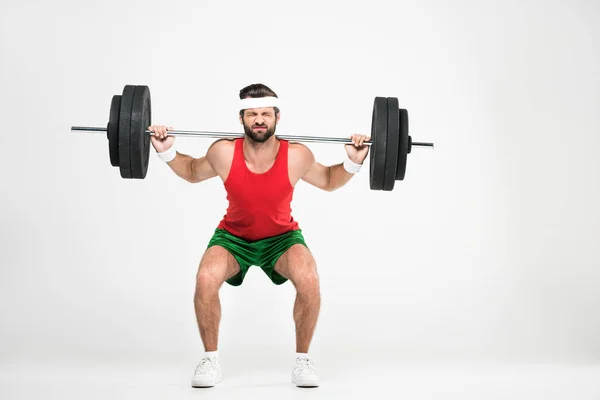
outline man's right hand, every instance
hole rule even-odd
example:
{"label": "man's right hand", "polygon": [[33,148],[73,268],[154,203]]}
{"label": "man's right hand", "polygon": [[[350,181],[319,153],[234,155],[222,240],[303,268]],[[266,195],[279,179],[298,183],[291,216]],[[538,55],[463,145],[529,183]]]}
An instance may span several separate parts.
{"label": "man's right hand", "polygon": [[168,136],[167,131],[175,129],[173,127],[169,127],[162,125],[152,125],[146,129],[155,133],[150,136],[152,144],[156,151],[160,153],[164,152],[170,149],[174,143],[175,137],[173,136]]}

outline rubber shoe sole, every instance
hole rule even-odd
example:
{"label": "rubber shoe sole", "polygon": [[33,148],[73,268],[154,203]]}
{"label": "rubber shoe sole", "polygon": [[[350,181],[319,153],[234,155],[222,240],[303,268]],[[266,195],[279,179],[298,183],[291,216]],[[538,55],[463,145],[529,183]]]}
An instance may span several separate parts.
{"label": "rubber shoe sole", "polygon": [[292,376],[292,383],[296,385],[298,387],[318,387],[319,383],[318,378],[313,377],[309,378],[306,378],[296,379]]}
{"label": "rubber shoe sole", "polygon": [[218,380],[210,379],[202,379],[194,378],[196,379],[192,379],[192,387],[195,388],[204,388],[213,387],[217,384],[223,381],[221,380],[223,379],[216,379]]}

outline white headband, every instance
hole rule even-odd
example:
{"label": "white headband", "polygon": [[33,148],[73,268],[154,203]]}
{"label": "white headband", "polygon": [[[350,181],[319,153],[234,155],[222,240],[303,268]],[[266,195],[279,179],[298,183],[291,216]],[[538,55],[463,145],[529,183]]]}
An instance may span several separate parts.
{"label": "white headband", "polygon": [[259,98],[247,98],[240,100],[240,110],[250,109],[254,108],[273,107],[279,107],[279,99],[275,97],[263,97]]}

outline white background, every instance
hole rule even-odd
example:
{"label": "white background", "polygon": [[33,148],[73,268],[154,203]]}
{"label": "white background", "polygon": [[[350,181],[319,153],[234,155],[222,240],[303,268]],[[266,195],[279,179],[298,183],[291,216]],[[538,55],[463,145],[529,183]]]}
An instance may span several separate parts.
{"label": "white background", "polygon": [[[70,132],[70,125],[103,126],[107,123],[110,99],[130,83],[150,86],[154,121],[185,129],[240,130],[236,108],[239,89],[251,83],[264,83],[276,91],[284,105],[277,133],[341,136],[370,131],[373,97],[394,96],[409,113],[412,139],[435,142],[435,150],[415,149],[409,156],[406,178],[391,192],[369,191],[367,167],[336,193],[323,192],[301,181],[291,206],[318,263],[322,289],[322,310],[310,352],[325,365],[362,361],[387,363],[452,362],[597,363],[600,359],[600,255],[598,249],[600,229],[600,162],[597,155],[600,144],[600,5],[594,1],[392,1],[346,2],[66,1],[3,1],[0,11],[0,111],[2,115],[0,225],[0,360],[108,361],[196,363],[203,350],[192,306],[196,271],[207,242],[226,209],[225,192],[218,178],[194,186],[176,177],[152,151],[148,178],[136,181],[124,180],[110,164],[104,135]],[[295,349],[292,309],[295,292],[292,285],[274,286],[256,266],[241,287],[223,286],[220,353],[231,364],[290,365]],[[343,161],[342,145],[308,144],[321,162],[328,165]],[[177,150],[200,158],[212,139],[176,138]]]}

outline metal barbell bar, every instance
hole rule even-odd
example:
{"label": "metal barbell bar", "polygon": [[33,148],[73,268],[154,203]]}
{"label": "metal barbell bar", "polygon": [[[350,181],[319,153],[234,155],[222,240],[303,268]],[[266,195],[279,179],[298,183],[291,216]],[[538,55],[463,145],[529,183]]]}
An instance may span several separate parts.
{"label": "metal barbell bar", "polygon": [[[146,129],[151,123],[150,91],[147,86],[126,85],[121,95],[114,95],[111,104],[107,127],[72,126],[71,131],[106,133],[109,143],[109,150],[111,165],[119,167],[122,178],[144,179],[147,172],[150,148],[150,136],[154,133]],[[370,140],[364,142],[370,148],[370,189],[391,191],[396,180],[404,180],[407,157],[413,146],[430,148],[434,149],[434,144],[426,142],[413,142],[412,137],[408,135],[408,113],[406,109],[399,109],[398,99],[393,97],[376,97],[373,104],[372,122]],[[207,131],[169,130],[167,134],[173,136],[233,139],[245,137],[242,133]],[[295,142],[308,142],[352,144],[351,138],[285,135],[274,135],[279,139]]]}

